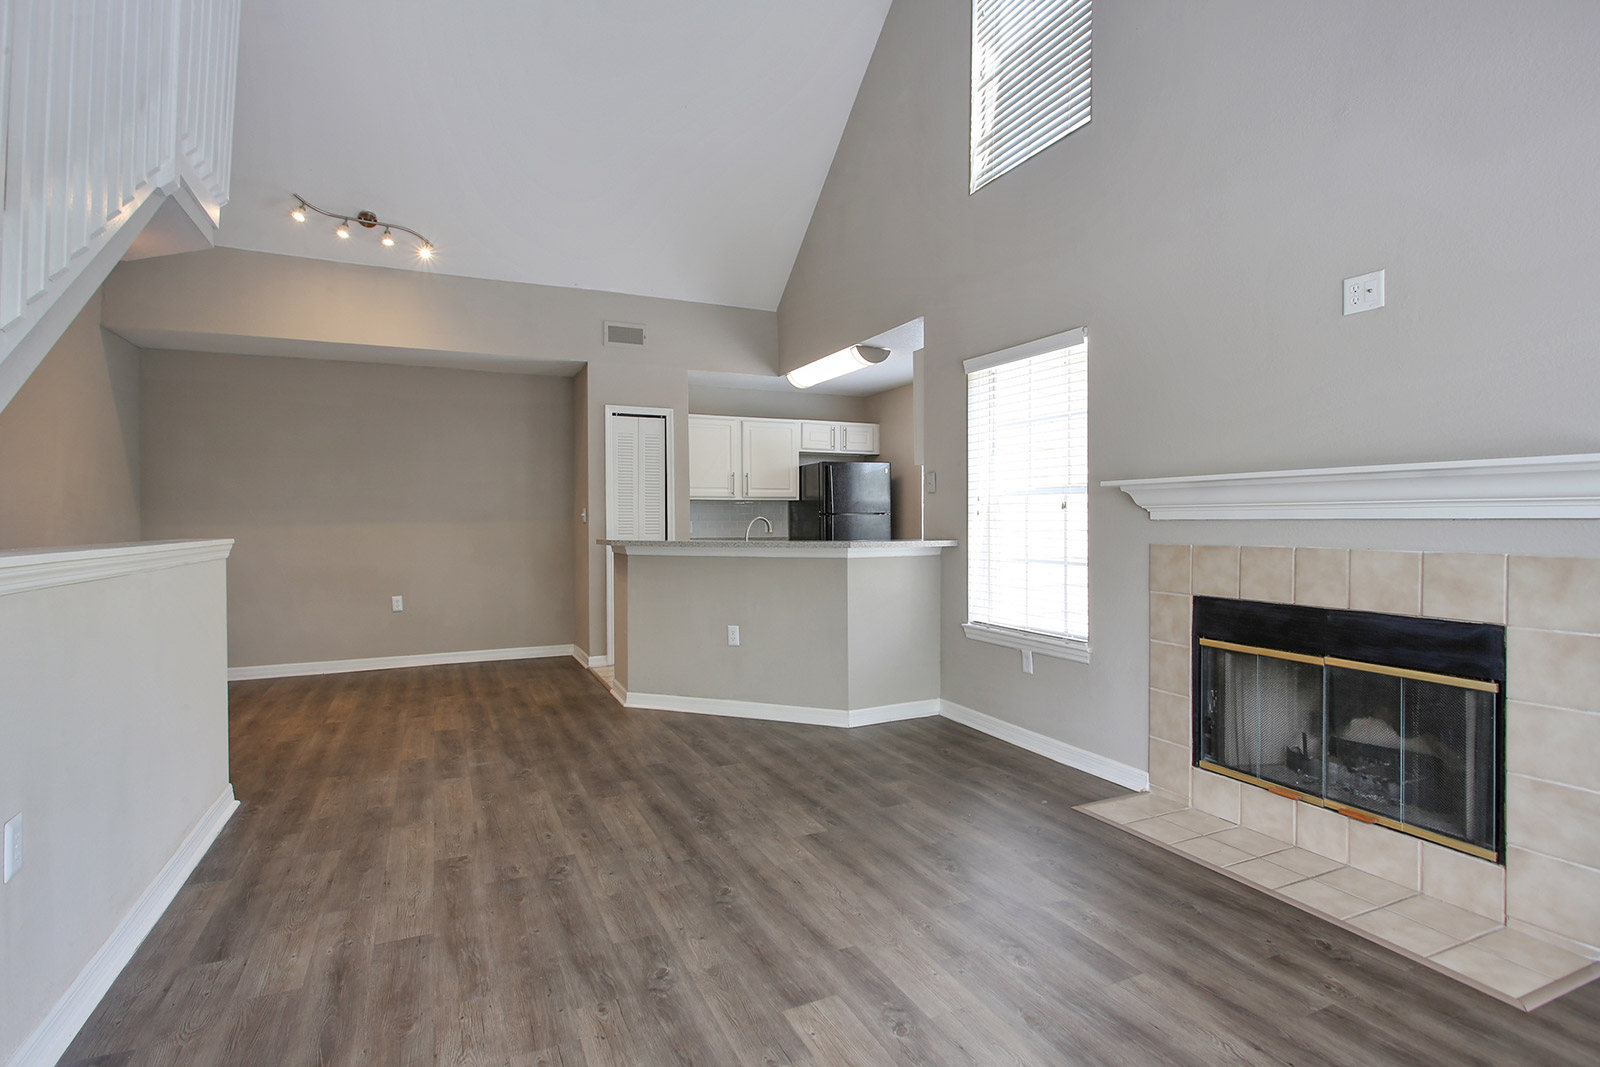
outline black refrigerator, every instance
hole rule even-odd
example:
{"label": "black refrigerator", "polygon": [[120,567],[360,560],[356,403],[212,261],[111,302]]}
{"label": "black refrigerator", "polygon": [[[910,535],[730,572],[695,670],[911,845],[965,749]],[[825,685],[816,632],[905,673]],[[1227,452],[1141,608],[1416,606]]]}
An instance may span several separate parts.
{"label": "black refrigerator", "polygon": [[890,464],[883,462],[817,462],[800,466],[800,498],[790,504],[789,537],[796,540],[891,540],[890,491]]}

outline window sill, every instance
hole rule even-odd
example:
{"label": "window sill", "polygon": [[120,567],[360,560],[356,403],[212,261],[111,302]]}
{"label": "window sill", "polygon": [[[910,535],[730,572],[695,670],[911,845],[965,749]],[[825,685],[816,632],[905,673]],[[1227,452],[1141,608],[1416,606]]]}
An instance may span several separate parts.
{"label": "window sill", "polygon": [[984,625],[968,622],[962,624],[963,631],[969,639],[1000,646],[1083,663],[1090,663],[1090,648],[1087,642],[1081,640],[1051,637],[989,627]]}

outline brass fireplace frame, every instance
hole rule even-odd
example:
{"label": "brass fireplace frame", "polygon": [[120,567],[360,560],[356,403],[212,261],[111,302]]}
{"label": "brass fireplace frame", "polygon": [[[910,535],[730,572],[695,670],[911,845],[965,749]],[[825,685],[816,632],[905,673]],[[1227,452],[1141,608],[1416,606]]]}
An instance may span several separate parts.
{"label": "brass fireplace frame", "polygon": [[[1266,789],[1270,792],[1332,811],[1357,821],[1379,825],[1471,855],[1497,863],[1501,855],[1496,851],[1465,842],[1384,816],[1310,794],[1199,758],[1194,765],[1202,769]],[[1329,656],[1316,656],[1277,649],[1199,637],[1195,643],[1200,646],[1297,662],[1309,665],[1329,666],[1380,674],[1500,695],[1503,687],[1495,682],[1416,670]]]}

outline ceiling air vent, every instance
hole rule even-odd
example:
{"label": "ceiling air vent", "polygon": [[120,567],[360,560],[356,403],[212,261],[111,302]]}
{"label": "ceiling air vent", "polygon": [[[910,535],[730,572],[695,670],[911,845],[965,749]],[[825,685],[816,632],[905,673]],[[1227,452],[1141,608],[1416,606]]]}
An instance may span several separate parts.
{"label": "ceiling air vent", "polygon": [[637,324],[613,322],[604,322],[604,345],[609,346],[645,346],[645,327],[641,324]]}

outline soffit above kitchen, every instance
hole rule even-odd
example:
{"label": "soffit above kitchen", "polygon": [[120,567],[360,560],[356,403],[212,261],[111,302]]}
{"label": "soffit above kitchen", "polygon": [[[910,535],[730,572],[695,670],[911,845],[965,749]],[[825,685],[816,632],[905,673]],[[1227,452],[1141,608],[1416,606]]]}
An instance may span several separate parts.
{"label": "soffit above kitchen", "polygon": [[[804,4],[753,4],[745,0],[554,2],[364,3],[357,0],[279,0],[244,6],[241,27],[232,198],[223,212],[219,245],[360,264],[776,310],[887,10],[890,0],[809,0]],[[293,191],[335,211],[369,210],[427,233],[439,251],[431,264],[372,240],[338,240],[320,217],[299,225],[288,220]]]}

